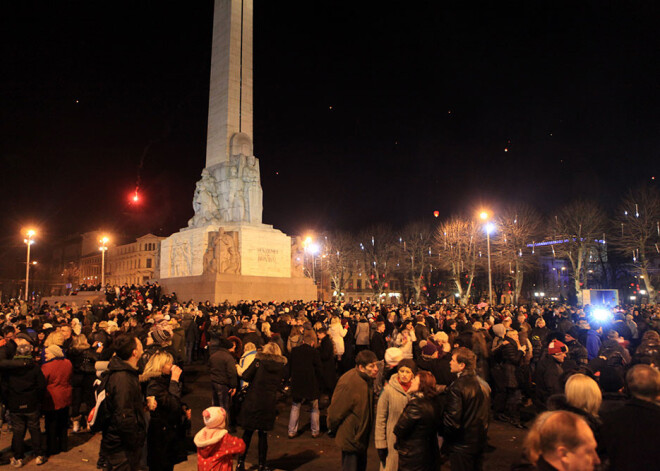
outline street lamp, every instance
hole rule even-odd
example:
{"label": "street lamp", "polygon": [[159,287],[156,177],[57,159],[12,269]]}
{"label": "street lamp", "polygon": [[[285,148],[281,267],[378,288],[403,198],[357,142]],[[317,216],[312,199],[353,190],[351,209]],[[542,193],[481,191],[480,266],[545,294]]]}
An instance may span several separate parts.
{"label": "street lamp", "polygon": [[315,243],[312,243],[308,245],[308,250],[312,256],[312,273],[314,282],[316,285],[315,272],[315,262],[316,256],[319,251],[319,245]]}
{"label": "street lamp", "polygon": [[489,303],[492,308],[493,303],[492,282],[491,258],[490,241],[490,235],[495,229],[495,225],[491,222],[487,222],[490,216],[489,212],[485,211],[482,211],[479,216],[482,220],[486,222],[484,229],[487,235],[487,245],[488,267],[488,274],[489,296]]}
{"label": "street lamp", "polygon": [[105,272],[104,265],[105,253],[108,249],[107,244],[109,242],[109,238],[107,236],[103,236],[100,240],[101,245],[99,248],[102,254],[102,264],[101,277],[102,275],[101,282],[101,288],[102,290],[105,285]]}
{"label": "street lamp", "polygon": [[30,247],[34,242],[33,238],[36,234],[36,230],[30,229],[26,231],[26,236],[27,236],[24,240],[24,242],[27,246],[26,274],[25,285],[25,300],[28,301],[29,297],[29,280],[30,258]]}

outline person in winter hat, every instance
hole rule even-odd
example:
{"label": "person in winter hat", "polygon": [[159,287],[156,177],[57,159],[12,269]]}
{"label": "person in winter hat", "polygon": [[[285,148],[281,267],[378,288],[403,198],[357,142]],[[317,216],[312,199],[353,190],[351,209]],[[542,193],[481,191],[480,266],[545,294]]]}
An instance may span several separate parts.
{"label": "person in winter hat", "polygon": [[233,457],[245,452],[245,444],[243,440],[229,434],[226,429],[226,411],[220,407],[210,407],[203,411],[203,418],[205,426],[194,436],[194,442],[197,447],[198,467],[198,471],[232,471],[233,467]]}

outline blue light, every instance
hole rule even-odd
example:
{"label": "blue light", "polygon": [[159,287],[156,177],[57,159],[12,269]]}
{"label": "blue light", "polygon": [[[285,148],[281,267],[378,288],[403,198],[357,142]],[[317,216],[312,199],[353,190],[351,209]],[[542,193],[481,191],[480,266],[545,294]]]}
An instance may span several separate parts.
{"label": "blue light", "polygon": [[603,308],[595,308],[592,312],[592,318],[597,321],[601,322],[605,322],[611,320],[612,316],[611,312],[607,309]]}
{"label": "blue light", "polygon": [[[556,245],[566,243],[570,241],[574,241],[576,239],[574,238],[570,239],[565,239],[548,241],[536,243],[526,244],[527,247],[536,247],[545,246]],[[594,239],[594,241],[600,244],[606,244],[606,240]]]}

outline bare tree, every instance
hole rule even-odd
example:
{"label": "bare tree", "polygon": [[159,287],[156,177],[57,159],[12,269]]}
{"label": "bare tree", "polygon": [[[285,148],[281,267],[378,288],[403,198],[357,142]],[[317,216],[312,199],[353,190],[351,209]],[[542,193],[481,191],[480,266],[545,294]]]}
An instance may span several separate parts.
{"label": "bare tree", "polygon": [[566,258],[571,265],[572,271],[571,276],[573,280],[575,292],[579,296],[581,288],[587,288],[587,279],[586,266],[590,253],[596,253],[598,241],[603,236],[606,218],[602,210],[593,202],[578,200],[561,209],[558,213],[550,222],[550,227],[553,235],[553,239],[562,242],[555,245],[556,256]]}
{"label": "bare tree", "polygon": [[528,242],[537,238],[541,224],[540,215],[531,207],[524,203],[506,208],[496,220],[497,231],[493,240],[493,249],[499,252],[501,256],[496,258],[496,262],[503,273],[507,275],[503,280],[512,282],[515,303],[519,303],[525,272],[534,266],[536,261],[527,247]]}
{"label": "bare tree", "polygon": [[346,232],[337,231],[328,233],[324,238],[324,243],[322,255],[321,269],[328,273],[337,294],[337,299],[343,299],[345,289],[347,283],[352,276],[358,259],[359,246],[354,236]]}
{"label": "bare tree", "polygon": [[618,252],[632,260],[633,271],[643,279],[651,303],[655,304],[657,292],[649,268],[652,255],[660,253],[660,195],[656,189],[647,186],[643,186],[629,192],[624,198],[618,210],[615,220],[616,226],[613,232],[612,241]]}
{"label": "bare tree", "polygon": [[415,302],[419,302],[424,282],[424,276],[428,273],[432,260],[432,246],[434,242],[434,233],[432,229],[428,224],[421,222],[408,224],[401,232],[398,239],[399,268],[402,273],[402,277],[406,286],[412,290]]}
{"label": "bare tree", "polygon": [[468,302],[476,273],[478,253],[483,241],[483,235],[476,221],[455,216],[448,221],[441,224],[436,234],[436,239],[435,243],[436,251],[439,255],[438,259],[440,266],[448,271],[451,279],[455,285],[461,304],[465,304]]}
{"label": "bare tree", "polygon": [[396,245],[394,233],[390,227],[383,225],[377,225],[361,232],[358,238],[358,247],[362,254],[362,258],[365,271],[369,278],[369,283],[373,293],[379,304],[381,301],[381,296],[386,290],[385,281],[390,279],[396,267]]}

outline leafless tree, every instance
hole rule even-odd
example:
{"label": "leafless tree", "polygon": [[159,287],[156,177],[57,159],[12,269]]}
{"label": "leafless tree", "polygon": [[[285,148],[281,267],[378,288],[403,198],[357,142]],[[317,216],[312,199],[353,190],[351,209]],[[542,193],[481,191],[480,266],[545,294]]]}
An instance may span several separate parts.
{"label": "leafless tree", "polygon": [[652,274],[649,270],[651,259],[654,255],[658,258],[660,251],[660,194],[656,189],[644,186],[630,191],[623,199],[615,217],[615,226],[611,239],[617,251],[631,260],[634,273],[643,279],[651,303],[655,303],[657,292]]}
{"label": "leafless tree", "polygon": [[388,288],[385,286],[386,280],[390,279],[396,268],[396,241],[393,230],[389,227],[384,225],[378,225],[365,230],[361,232],[358,238],[358,248],[361,252],[364,270],[368,276],[368,282],[374,295],[379,303],[381,302],[381,296]]}
{"label": "leafless tree", "polygon": [[451,279],[455,285],[461,304],[465,304],[468,302],[476,273],[478,253],[483,242],[484,237],[479,225],[473,220],[463,218],[455,215],[449,221],[442,223],[436,233],[435,241],[436,253],[438,253],[438,261],[441,267],[448,271]]}
{"label": "leafless tree", "polygon": [[524,203],[509,207],[503,211],[496,221],[497,230],[492,239],[494,250],[499,252],[499,256],[494,259],[499,266],[500,270],[507,275],[503,278],[513,284],[514,303],[519,303],[525,273],[536,264],[536,260],[527,247],[528,243],[533,240],[538,240],[539,231],[541,226],[541,218],[533,208]]}
{"label": "leafless tree", "polygon": [[337,293],[337,299],[343,299],[343,294],[346,289],[347,282],[350,280],[354,272],[360,251],[359,246],[354,236],[346,232],[336,231],[327,233],[323,238],[324,243],[323,245],[321,259],[321,269],[327,273],[334,286],[334,288]]}
{"label": "leafless tree", "polygon": [[432,261],[433,254],[432,247],[434,243],[434,232],[429,224],[418,222],[407,225],[399,235],[397,248],[399,269],[401,272],[405,285],[412,290],[415,302],[419,302],[423,289],[425,276],[429,271]]}
{"label": "leafless tree", "polygon": [[593,202],[578,200],[564,207],[551,219],[550,224],[553,240],[563,241],[555,245],[556,256],[568,259],[572,269],[571,275],[578,298],[582,288],[587,289],[587,276],[586,265],[589,260],[589,256],[595,254],[598,248],[598,240],[602,239],[606,225],[606,219],[602,210]]}

